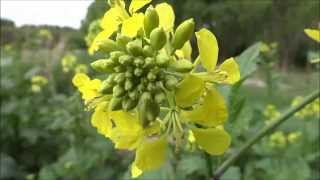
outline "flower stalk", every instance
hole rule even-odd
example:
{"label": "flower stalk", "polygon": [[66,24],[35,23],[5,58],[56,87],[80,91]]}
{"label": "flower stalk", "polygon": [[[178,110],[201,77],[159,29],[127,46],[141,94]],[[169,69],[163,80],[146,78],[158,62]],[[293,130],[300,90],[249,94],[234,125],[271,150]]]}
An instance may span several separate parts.
{"label": "flower stalk", "polygon": [[232,155],[218,167],[214,175],[213,179],[215,180],[219,180],[220,178],[231,165],[247,150],[253,145],[284,122],[292,116],[297,112],[304,108],[304,107],[312,102],[317,98],[320,96],[320,90],[317,90],[301,101],[301,103],[289,109],[280,116],[273,121],[268,125],[263,128],[263,129],[250,139],[237,151]]}

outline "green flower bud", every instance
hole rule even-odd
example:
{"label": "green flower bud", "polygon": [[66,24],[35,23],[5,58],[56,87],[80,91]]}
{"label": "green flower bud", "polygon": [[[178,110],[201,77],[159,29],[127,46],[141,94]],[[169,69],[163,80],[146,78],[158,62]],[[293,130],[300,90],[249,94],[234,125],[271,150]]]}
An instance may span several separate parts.
{"label": "green flower bud", "polygon": [[139,85],[138,83],[137,90],[142,92],[143,91],[145,90],[145,87],[143,83],[140,83]]}
{"label": "green flower bud", "polygon": [[165,84],[165,88],[169,90],[173,90],[177,85],[178,81],[174,76],[170,76],[170,75],[166,77]]}
{"label": "green flower bud", "polygon": [[112,99],[110,101],[110,106],[109,106],[112,111],[114,111],[122,109],[122,98],[116,97],[112,97]]}
{"label": "green flower bud", "polygon": [[124,66],[121,66],[119,65],[115,67],[114,66],[113,70],[118,73],[123,72],[126,70]]}
{"label": "green flower bud", "polygon": [[156,57],[156,64],[161,67],[166,67],[169,63],[170,62],[169,57],[163,54],[158,54]]}
{"label": "green flower bud", "polygon": [[113,92],[113,88],[114,84],[109,82],[108,79],[106,80],[104,80],[101,84],[100,90],[99,91],[104,94],[111,94]]}
{"label": "green flower bud", "polygon": [[110,53],[110,57],[113,61],[118,62],[118,58],[123,55],[125,55],[125,53],[121,51],[115,51]]}
{"label": "green flower bud", "polygon": [[102,41],[100,46],[99,47],[99,51],[106,53],[109,53],[115,51],[119,51],[121,49],[117,44],[117,43],[110,39],[106,39]]}
{"label": "green flower bud", "polygon": [[140,39],[136,39],[136,40],[129,42],[126,46],[129,53],[130,53],[134,56],[138,56],[143,55],[142,42]]}
{"label": "green flower bud", "polygon": [[137,90],[132,90],[134,91],[130,91],[128,94],[128,95],[131,99],[136,100],[138,99],[139,94]]}
{"label": "green flower bud", "polygon": [[155,28],[159,26],[159,17],[155,9],[151,6],[149,6],[146,11],[145,13],[144,22],[144,27],[145,33],[147,38],[149,38],[151,31]]}
{"label": "green flower bud", "polygon": [[163,28],[160,27],[153,29],[150,35],[150,41],[152,48],[156,50],[160,50],[166,43],[167,38],[166,35],[165,30],[164,32]]}
{"label": "green flower bud", "polygon": [[147,90],[149,91],[153,91],[156,90],[156,86],[155,83],[149,82],[147,86]]}
{"label": "green flower bud", "polygon": [[129,37],[122,35],[119,34],[116,39],[116,41],[117,45],[123,49],[124,51],[126,48],[126,46],[132,39]]}
{"label": "green flower bud", "polygon": [[166,98],[166,96],[164,92],[160,91],[156,93],[155,97],[155,101],[158,103],[162,103]]}
{"label": "green flower bud", "polygon": [[132,72],[127,70],[125,73],[125,77],[128,78],[132,78],[133,77],[133,73]]}
{"label": "green flower bud", "polygon": [[146,99],[148,100],[141,100],[138,107],[139,117],[142,122],[143,126],[147,126],[148,124],[156,119],[160,112],[160,106],[154,101],[150,99]]}
{"label": "green flower bud", "polygon": [[127,79],[125,82],[125,86],[124,84],[125,90],[127,90],[128,91],[132,89],[134,85],[132,81],[133,80]]}
{"label": "green flower bud", "polygon": [[127,111],[131,110],[137,106],[138,102],[138,100],[133,100],[128,97],[126,97],[122,102],[122,108],[126,111]]}
{"label": "green flower bud", "polygon": [[114,81],[117,82],[119,84],[124,82],[125,80],[125,73],[119,73],[115,76]]}
{"label": "green flower bud", "polygon": [[191,71],[193,68],[193,64],[188,60],[184,59],[180,59],[180,60],[174,62],[169,65],[169,67],[173,69],[175,71],[184,73],[187,72]]}
{"label": "green flower bud", "polygon": [[151,100],[152,98],[152,94],[149,92],[143,92],[140,98],[141,101]]}
{"label": "green flower bud", "polygon": [[150,72],[147,74],[147,79],[151,81],[155,81],[157,77],[154,73]]}
{"label": "green flower bud", "polygon": [[193,19],[189,19],[187,20],[186,20],[178,26],[173,37],[173,41],[172,44],[173,48],[177,49],[181,49],[186,42],[190,39],[194,31],[194,28],[195,24]]}
{"label": "green flower bud", "polygon": [[132,57],[129,55],[123,55],[119,57],[119,63],[123,65],[129,65],[132,61]]}
{"label": "green flower bud", "polygon": [[110,73],[114,71],[113,69],[115,65],[113,61],[110,59],[99,59],[101,60],[97,60],[91,63],[91,67],[95,70],[99,72],[106,73]]}
{"label": "green flower bud", "polygon": [[145,59],[144,68],[150,68],[154,66],[155,66],[155,59],[151,57],[148,57]]}
{"label": "green flower bud", "polygon": [[118,85],[117,85],[113,87],[113,95],[116,97],[120,97],[124,95],[125,91],[122,86]]}
{"label": "green flower bud", "polygon": [[116,75],[116,73],[113,73],[109,75],[106,80],[108,83],[114,84],[115,80],[114,82],[114,79]]}
{"label": "green flower bud", "polygon": [[135,76],[139,77],[143,74],[143,70],[140,68],[135,68],[134,73]]}
{"label": "green flower bud", "polygon": [[154,52],[151,46],[147,45],[146,44],[143,48],[143,54],[147,57],[152,57],[154,53]]}
{"label": "green flower bud", "polygon": [[133,64],[134,62],[134,65],[138,67],[142,67],[144,63],[144,60],[140,58],[135,58]]}

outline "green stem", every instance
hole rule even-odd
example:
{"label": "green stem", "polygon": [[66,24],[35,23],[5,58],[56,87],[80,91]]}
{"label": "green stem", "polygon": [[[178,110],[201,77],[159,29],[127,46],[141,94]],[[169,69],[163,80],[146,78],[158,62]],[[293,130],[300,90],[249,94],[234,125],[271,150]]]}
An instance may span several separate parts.
{"label": "green stem", "polygon": [[194,67],[191,72],[192,73],[196,71],[197,64],[198,66],[200,63],[200,56],[198,56],[194,62],[193,65],[194,63]]}
{"label": "green stem", "polygon": [[273,122],[266,126],[260,131],[250,139],[237,151],[232,155],[225,161],[222,164],[216,171],[214,174],[214,178],[215,180],[219,180],[219,179],[228,168],[248,149],[253,145],[256,143],[263,137],[272,131],[288,119],[297,112],[313,101],[318,97],[320,96],[320,90],[317,90],[303,100],[301,103],[294,107],[292,107],[285,112],[279,117],[274,120]]}
{"label": "green stem", "polygon": [[203,152],[205,157],[207,169],[208,177],[208,179],[213,176],[214,176],[214,174],[212,168],[213,165],[212,160],[210,154],[209,154],[205,152]]}

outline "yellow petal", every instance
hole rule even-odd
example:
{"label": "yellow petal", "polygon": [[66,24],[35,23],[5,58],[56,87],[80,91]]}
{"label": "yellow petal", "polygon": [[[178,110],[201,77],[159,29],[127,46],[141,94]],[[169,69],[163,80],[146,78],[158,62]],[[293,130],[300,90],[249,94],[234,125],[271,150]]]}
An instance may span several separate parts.
{"label": "yellow petal", "polygon": [[94,39],[91,45],[90,46],[88,51],[91,55],[95,52],[99,50],[99,47],[103,41],[109,38],[117,29],[115,29],[109,28],[111,29],[107,29],[100,32]]}
{"label": "yellow petal", "polygon": [[167,149],[167,145],[166,138],[162,137],[158,139],[147,139],[138,147],[136,151],[136,155],[134,163],[137,167],[139,169],[142,171],[148,171],[158,169],[164,163],[166,155]]}
{"label": "yellow petal", "polygon": [[223,96],[215,89],[213,88],[208,91],[206,97],[205,95],[203,104],[191,111],[190,112],[186,111],[184,114],[185,118],[189,119],[194,122],[207,127],[215,127],[224,123],[227,117],[227,109]]}
{"label": "yellow petal", "polygon": [[130,37],[135,37],[140,28],[144,27],[143,26],[144,15],[141,13],[137,13],[139,14],[132,14],[134,15],[124,21],[122,25],[122,35],[124,35]]}
{"label": "yellow petal", "polygon": [[192,130],[195,137],[196,143],[208,153],[212,155],[221,155],[227,150],[230,145],[231,141],[231,138],[228,133],[221,128],[211,128],[205,129],[195,128]]}
{"label": "yellow petal", "polygon": [[132,150],[136,148],[140,143],[142,139],[143,135],[143,131],[142,127],[137,119],[137,116],[123,111],[115,111],[117,112],[113,112],[109,115],[111,116],[115,126],[112,130],[110,137],[110,138],[115,144],[115,148]]}
{"label": "yellow petal", "polygon": [[191,59],[192,49],[190,42],[191,41],[187,41],[181,49],[177,50],[175,51],[177,52],[175,52],[178,57],[180,58]]}
{"label": "yellow petal", "polygon": [[132,178],[135,178],[141,175],[143,173],[133,162],[131,169],[131,174]]}
{"label": "yellow petal", "polygon": [[165,3],[161,3],[157,5],[156,6],[155,8],[159,16],[159,21],[160,27],[163,27],[165,31],[169,32],[173,31],[174,23],[175,19],[175,15],[173,9],[170,4]]}
{"label": "yellow petal", "polygon": [[114,32],[126,17],[123,14],[121,7],[117,6],[116,6],[112,8],[111,8],[105,13],[103,18],[102,19],[100,23],[101,28],[105,30],[108,29],[114,30]]}
{"label": "yellow petal", "polygon": [[75,74],[75,75],[72,80],[73,84],[77,87],[81,87],[82,86],[86,83],[90,81],[89,77],[85,74],[83,73],[79,73]]}
{"label": "yellow petal", "polygon": [[143,7],[151,2],[153,0],[132,0],[130,5],[129,8],[129,12],[132,14]]}
{"label": "yellow petal", "polygon": [[226,60],[220,65],[219,69],[225,72],[227,72],[227,77],[224,81],[224,83],[231,84],[233,84],[240,80],[240,74],[239,67],[237,63],[234,58],[230,58]]}
{"label": "yellow petal", "polygon": [[176,103],[181,107],[188,107],[192,105],[198,100],[203,93],[205,88],[205,83],[201,78],[191,75],[187,75],[181,82],[178,86],[177,89],[175,99],[176,97]]}
{"label": "yellow petal", "polygon": [[305,29],[304,32],[312,39],[320,43],[320,29]]}
{"label": "yellow petal", "polygon": [[208,30],[204,28],[197,32],[196,31],[196,35],[199,52],[200,59],[202,64],[206,69],[207,71],[212,72],[214,71],[217,63],[218,57],[218,52],[219,50],[217,40],[213,33],[212,33]]}
{"label": "yellow petal", "polygon": [[96,128],[98,132],[106,137],[109,137],[111,133],[112,127],[112,123],[110,117],[109,118],[108,107],[107,102],[103,102],[98,104],[93,114],[92,113],[91,122],[92,126]]}

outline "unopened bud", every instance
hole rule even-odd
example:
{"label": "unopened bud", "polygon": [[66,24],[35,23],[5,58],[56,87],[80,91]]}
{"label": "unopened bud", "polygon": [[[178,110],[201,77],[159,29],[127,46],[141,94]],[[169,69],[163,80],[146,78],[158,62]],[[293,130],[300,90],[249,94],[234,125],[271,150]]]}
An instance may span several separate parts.
{"label": "unopened bud", "polygon": [[125,73],[119,73],[115,76],[114,81],[117,82],[119,84],[124,82],[125,80]]}
{"label": "unopened bud", "polygon": [[137,39],[135,40],[130,42],[126,45],[128,52],[130,52],[132,55],[137,56],[143,55],[142,42],[141,40]]}
{"label": "unopened bud", "polygon": [[95,70],[99,72],[106,73],[114,72],[113,71],[113,69],[115,65],[113,61],[111,60],[113,59],[99,59],[101,60],[97,60],[91,63],[91,67]]}
{"label": "unopened bud", "polygon": [[110,106],[109,106],[112,111],[114,111],[122,109],[122,98],[116,97],[112,97],[112,99],[110,101]]}
{"label": "unopened bud", "polygon": [[166,79],[165,84],[165,88],[169,90],[173,90],[176,86],[178,82],[178,80],[173,76],[167,76]]}
{"label": "unopened bud", "polygon": [[150,35],[150,41],[152,48],[156,50],[160,50],[166,43],[166,39],[167,41],[165,30],[164,32],[163,28],[160,27],[153,29]]}
{"label": "unopened bud", "polygon": [[154,53],[154,52],[151,46],[147,45],[143,47],[143,52],[146,57],[152,57]]}
{"label": "unopened bud", "polygon": [[102,83],[99,91],[104,94],[111,94],[113,90],[113,84],[108,81],[108,78],[106,81],[105,79]]}
{"label": "unopened bud", "polygon": [[188,19],[181,23],[177,28],[173,37],[173,39],[172,46],[176,49],[181,49],[186,42],[190,39],[194,31],[194,26],[195,24],[193,19]]}
{"label": "unopened bud", "polygon": [[127,111],[131,110],[137,106],[138,102],[138,100],[133,100],[128,97],[126,98],[122,101],[122,108]]}
{"label": "unopened bud", "polygon": [[113,87],[113,95],[116,97],[120,97],[124,95],[125,91],[126,90],[122,89],[124,88],[119,85],[117,85]]}
{"label": "unopened bud", "polygon": [[156,60],[156,64],[161,67],[164,67],[168,65],[169,63],[169,57],[167,57],[167,56],[163,54],[159,54],[158,56],[157,54]]}
{"label": "unopened bud", "polygon": [[126,45],[132,40],[131,38],[123,35],[118,35],[116,39],[116,41],[117,45],[123,49],[124,50],[126,49]]}
{"label": "unopened bud", "polygon": [[144,30],[147,38],[149,38],[151,32],[154,28],[158,27],[159,23],[159,17],[155,9],[151,6],[149,7],[148,7],[145,13],[144,22]]}
{"label": "unopened bud", "polygon": [[123,55],[119,57],[119,63],[123,65],[129,65],[131,63],[132,59],[133,58],[129,55]]}
{"label": "unopened bud", "polygon": [[150,72],[147,74],[147,79],[151,81],[155,81],[157,77],[154,73]]}
{"label": "unopened bud", "polygon": [[166,99],[166,95],[161,91],[159,92],[157,92],[155,96],[155,100],[157,103],[161,103],[162,102]]}
{"label": "unopened bud", "polygon": [[102,41],[101,42],[101,43],[99,47],[99,50],[105,53],[109,53],[115,51],[119,51],[120,49],[120,48],[117,44],[117,43],[110,39],[106,39]]}
{"label": "unopened bud", "polygon": [[135,76],[139,77],[143,74],[143,70],[139,68],[135,68],[134,73]]}
{"label": "unopened bud", "polygon": [[173,69],[175,71],[185,73],[185,72],[189,72],[191,69],[192,71],[193,65],[189,60],[184,59],[180,59],[180,60],[174,62],[169,65],[169,67]]}
{"label": "unopened bud", "polygon": [[124,85],[125,89],[126,91],[127,89],[127,91],[132,89],[134,85],[132,81],[133,80],[127,79],[125,82],[125,87]]}

